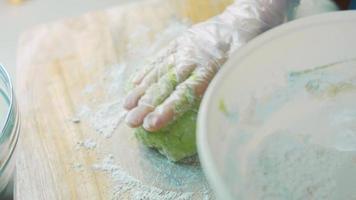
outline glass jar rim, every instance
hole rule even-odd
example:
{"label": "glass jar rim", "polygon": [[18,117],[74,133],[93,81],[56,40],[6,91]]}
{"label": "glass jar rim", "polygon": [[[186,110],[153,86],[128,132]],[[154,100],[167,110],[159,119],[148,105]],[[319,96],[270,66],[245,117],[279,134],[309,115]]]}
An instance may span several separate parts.
{"label": "glass jar rim", "polygon": [[3,132],[5,127],[8,125],[10,117],[12,106],[13,108],[13,88],[12,81],[9,74],[6,70],[4,66],[0,63],[0,78],[3,82],[6,87],[7,91],[6,97],[9,102],[9,104],[7,107],[7,112],[6,114],[4,123],[1,124],[1,132],[0,139],[3,135]]}
{"label": "glass jar rim", "polygon": [[2,146],[1,147],[2,151],[0,155],[0,183],[2,182],[1,178],[3,177],[3,173],[8,170],[11,160],[13,160],[13,155],[15,151],[18,142],[20,129],[20,114],[17,105],[12,84],[11,79],[9,75],[4,66],[0,64],[0,81],[3,84],[1,90],[3,96],[8,105],[6,105],[7,111],[5,116],[4,114],[5,119],[1,129],[0,141]]}

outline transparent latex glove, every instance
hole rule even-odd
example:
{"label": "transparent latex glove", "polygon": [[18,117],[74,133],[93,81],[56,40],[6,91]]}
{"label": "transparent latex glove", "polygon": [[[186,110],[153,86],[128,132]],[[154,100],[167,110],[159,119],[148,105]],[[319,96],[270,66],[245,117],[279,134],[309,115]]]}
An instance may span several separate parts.
{"label": "transparent latex glove", "polygon": [[142,125],[147,131],[156,131],[164,127],[189,110],[193,109],[199,102],[213,77],[228,58],[230,54],[256,36],[267,30],[280,24],[285,20],[288,8],[297,4],[297,0],[238,0],[230,6],[221,14],[202,23],[193,26],[179,37],[168,45],[168,47],[160,52],[154,61],[152,62],[135,75],[132,81],[134,88],[130,91],[125,100],[124,107],[129,111],[126,117],[127,124],[132,127],[138,127]]}

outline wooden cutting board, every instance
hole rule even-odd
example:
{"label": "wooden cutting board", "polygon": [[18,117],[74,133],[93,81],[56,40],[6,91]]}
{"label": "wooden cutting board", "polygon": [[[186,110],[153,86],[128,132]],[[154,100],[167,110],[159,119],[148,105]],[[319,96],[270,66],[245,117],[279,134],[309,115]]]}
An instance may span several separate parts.
{"label": "wooden cutting board", "polygon": [[[112,199],[112,178],[106,173],[98,173],[93,170],[82,169],[81,166],[90,166],[103,156],[96,150],[78,149],[78,142],[90,137],[98,137],[93,128],[86,123],[74,123],[70,119],[75,115],[77,107],[87,100],[81,93],[87,85],[96,81],[98,75],[102,75],[106,72],[107,68],[125,59],[128,41],[131,33],[140,25],[148,25],[153,32],[160,32],[172,17],[181,18],[187,18],[194,23],[201,21],[220,12],[231,0],[151,0],[117,7],[104,11],[93,12],[82,16],[36,27],[24,33],[19,41],[17,60],[17,93],[22,119],[22,129],[17,154],[16,199]],[[115,139],[105,139],[105,146],[116,147],[119,137]],[[133,161],[127,168],[134,169],[137,163]],[[99,98],[103,92],[97,91],[93,95]],[[130,132],[128,128],[122,127],[119,131]],[[130,197],[129,193],[126,198]]]}

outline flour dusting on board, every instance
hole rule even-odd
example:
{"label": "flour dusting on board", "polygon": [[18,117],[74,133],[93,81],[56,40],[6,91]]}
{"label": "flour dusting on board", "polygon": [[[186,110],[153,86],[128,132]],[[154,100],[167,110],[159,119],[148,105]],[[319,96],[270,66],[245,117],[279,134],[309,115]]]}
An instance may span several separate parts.
{"label": "flour dusting on board", "polygon": [[97,144],[93,139],[87,139],[81,142],[76,143],[81,147],[83,147],[87,149],[91,150],[96,148]]}
{"label": "flour dusting on board", "polygon": [[99,163],[93,165],[93,169],[96,170],[103,171],[109,174],[113,180],[117,183],[114,187],[114,197],[119,199],[119,198],[124,196],[128,191],[131,194],[130,199],[136,200],[145,199],[163,199],[163,200],[167,199],[188,200],[193,197],[193,192],[183,192],[165,191],[156,187],[148,186],[143,184],[138,180],[132,177],[119,166],[115,164],[113,155],[109,154]]}
{"label": "flour dusting on board", "polygon": [[[165,200],[176,199],[184,200],[193,199],[212,199],[212,193],[209,187],[196,157],[192,158],[187,161],[190,164],[178,164],[172,163],[155,151],[147,148],[137,142],[132,132],[120,126],[124,118],[126,113],[122,106],[123,99],[125,95],[125,89],[129,77],[172,40],[189,27],[189,23],[184,21],[173,19],[164,30],[159,33],[154,35],[152,43],[152,36],[153,32],[148,25],[139,25],[129,38],[125,52],[127,52],[126,59],[108,68],[104,74],[100,74],[97,81],[88,85],[83,89],[82,95],[90,101],[77,108],[77,113],[72,123],[81,122],[88,124],[98,135],[97,141],[90,139],[86,139],[79,141],[81,149],[95,151],[99,156],[98,160],[91,166],[83,166],[87,169],[96,171],[98,173],[104,173],[109,176],[113,185],[112,198],[117,199],[127,198],[134,199],[161,199]],[[93,94],[99,91],[103,94],[99,98]],[[79,166],[84,167],[77,163],[74,165]],[[78,172],[78,167],[74,167]]]}

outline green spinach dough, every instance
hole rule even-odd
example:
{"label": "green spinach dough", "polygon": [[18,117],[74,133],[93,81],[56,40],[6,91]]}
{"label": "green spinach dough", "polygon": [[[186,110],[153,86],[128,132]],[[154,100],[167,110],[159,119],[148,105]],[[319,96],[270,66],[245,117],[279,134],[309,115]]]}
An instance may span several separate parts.
{"label": "green spinach dough", "polygon": [[195,109],[185,113],[174,122],[163,129],[156,132],[149,132],[141,127],[135,130],[135,135],[137,139],[147,146],[153,148],[157,149],[160,153],[166,156],[169,160],[174,161],[178,161],[191,156],[195,155],[197,151],[196,146],[196,128],[197,110]]}

